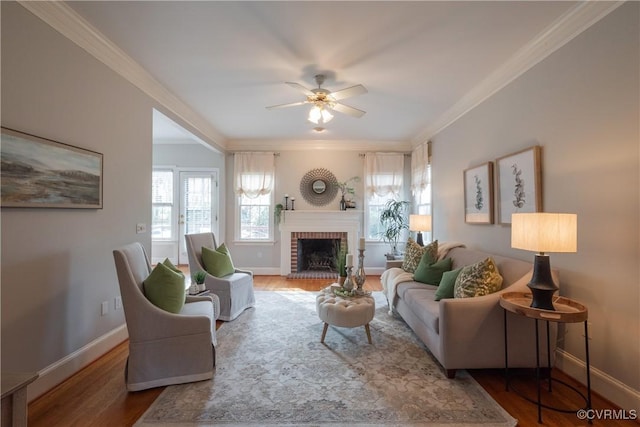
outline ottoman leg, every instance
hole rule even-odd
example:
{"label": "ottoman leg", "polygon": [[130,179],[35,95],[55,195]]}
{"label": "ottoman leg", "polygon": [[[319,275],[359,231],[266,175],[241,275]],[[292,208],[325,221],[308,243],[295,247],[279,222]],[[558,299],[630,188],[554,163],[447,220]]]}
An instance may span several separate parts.
{"label": "ottoman leg", "polygon": [[324,341],[329,324],[325,322],[321,338],[321,343],[324,343]]}
{"label": "ottoman leg", "polygon": [[365,328],[369,344],[372,344],[372,340],[371,337],[369,324],[368,323],[364,326]]}

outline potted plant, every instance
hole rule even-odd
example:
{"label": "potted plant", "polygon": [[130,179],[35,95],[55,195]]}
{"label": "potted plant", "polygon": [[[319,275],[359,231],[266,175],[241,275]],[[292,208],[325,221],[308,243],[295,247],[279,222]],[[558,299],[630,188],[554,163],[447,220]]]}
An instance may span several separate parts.
{"label": "potted plant", "polygon": [[200,292],[204,291],[206,288],[205,282],[206,274],[204,271],[197,271],[192,277],[193,282],[195,283],[197,287],[197,291]]}
{"label": "potted plant", "polygon": [[355,208],[355,202],[351,199],[355,194],[355,189],[351,184],[360,181],[360,177],[354,176],[345,181],[340,182],[336,182],[335,184],[341,192],[340,209],[345,210],[349,207]]}
{"label": "potted plant", "polygon": [[281,204],[279,203],[275,205],[274,212],[274,220],[276,224],[276,225],[280,224],[281,219],[283,218],[282,211],[284,210],[284,206]]}
{"label": "potted plant", "polygon": [[380,215],[380,222],[384,230],[380,234],[380,238],[391,245],[391,253],[386,255],[388,259],[395,259],[395,257],[399,255],[398,244],[399,239],[404,230],[408,230],[409,226],[408,221],[407,209],[410,204],[408,201],[397,201],[392,199],[387,202]]}
{"label": "potted plant", "polygon": [[338,279],[338,285],[342,286],[347,277],[346,264],[346,259],[348,250],[346,245],[337,245],[335,260],[336,266],[338,273],[339,278]]}

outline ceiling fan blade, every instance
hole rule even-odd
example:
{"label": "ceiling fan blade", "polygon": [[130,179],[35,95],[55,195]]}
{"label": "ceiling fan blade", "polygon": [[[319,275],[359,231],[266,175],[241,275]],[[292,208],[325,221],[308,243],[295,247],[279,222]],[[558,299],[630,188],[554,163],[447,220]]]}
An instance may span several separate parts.
{"label": "ceiling fan blade", "polygon": [[335,103],[331,108],[335,111],[355,117],[362,117],[366,112],[343,104],[337,103]]}
{"label": "ceiling fan blade", "polygon": [[312,91],[297,83],[293,82],[285,82],[286,84],[308,96],[312,96],[316,95]]}
{"label": "ceiling fan blade", "polygon": [[265,107],[268,109],[274,109],[288,107],[294,106],[303,105],[308,103],[308,101],[299,101],[301,102],[297,102],[282,104],[270,106]]}
{"label": "ceiling fan blade", "polygon": [[335,100],[339,100],[354,96],[363,94],[368,92],[364,86],[359,84],[354,86],[337,91],[330,94],[331,97]]}

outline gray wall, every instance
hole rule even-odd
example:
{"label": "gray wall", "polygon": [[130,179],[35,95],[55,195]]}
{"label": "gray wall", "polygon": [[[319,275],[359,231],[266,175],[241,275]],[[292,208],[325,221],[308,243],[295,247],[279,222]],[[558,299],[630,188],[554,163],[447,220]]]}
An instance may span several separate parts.
{"label": "gray wall", "polygon": [[[591,325],[591,353],[593,366],[636,390],[640,390],[639,229],[639,59],[639,3],[632,3],[621,7],[445,130],[433,138],[433,198],[435,235],[441,239],[465,242],[468,246],[532,261],[534,253],[510,249],[510,227],[497,225],[470,225],[464,223],[462,170],[537,144],[542,145],[543,209],[549,212],[572,212],[578,214],[578,253],[551,255],[552,266],[561,269],[561,294],[579,300],[588,306]],[[584,342],[580,324],[565,329],[566,335],[560,347],[584,361]]]}

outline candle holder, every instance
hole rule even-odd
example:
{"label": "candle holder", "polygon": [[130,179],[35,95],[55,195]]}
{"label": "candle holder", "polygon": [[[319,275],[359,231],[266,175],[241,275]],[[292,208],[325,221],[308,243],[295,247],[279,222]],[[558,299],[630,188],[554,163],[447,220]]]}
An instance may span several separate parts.
{"label": "candle holder", "polygon": [[288,195],[286,195],[284,196],[285,202],[285,210],[288,210],[288,197],[289,199]]}
{"label": "candle holder", "polygon": [[295,199],[293,196],[291,199],[291,209],[292,211],[295,210],[294,203],[295,203]]}
{"label": "candle holder", "polygon": [[366,280],[366,275],[364,269],[364,249],[358,249],[359,253],[358,258],[358,267],[356,271],[354,280],[356,285],[356,294],[360,295],[364,294],[363,286]]}
{"label": "candle holder", "polygon": [[347,274],[346,278],[342,286],[346,291],[352,291],[354,287],[353,279],[352,278],[352,274],[353,266],[347,266],[346,268]]}

